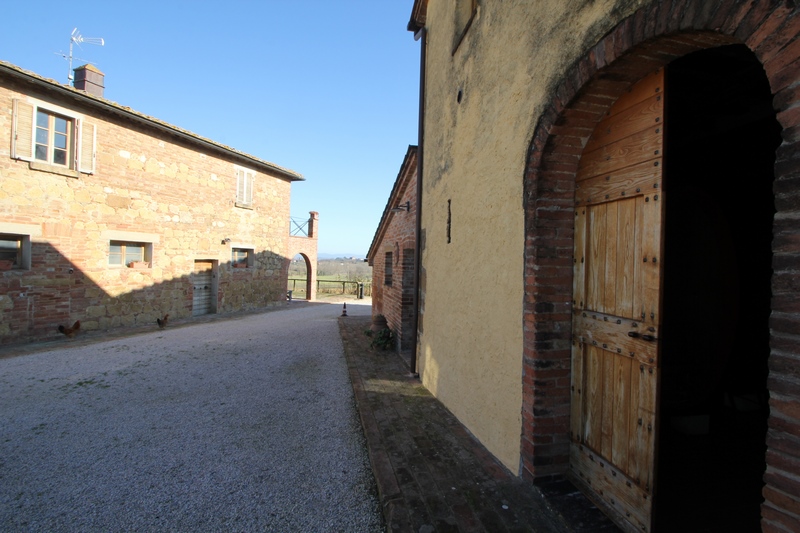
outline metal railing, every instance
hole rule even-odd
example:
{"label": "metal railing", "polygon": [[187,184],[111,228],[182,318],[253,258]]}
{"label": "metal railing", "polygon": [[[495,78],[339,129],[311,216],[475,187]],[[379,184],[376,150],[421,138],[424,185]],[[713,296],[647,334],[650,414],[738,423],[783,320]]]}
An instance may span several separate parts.
{"label": "metal railing", "polygon": [[302,219],[290,217],[290,236],[303,236],[308,237],[308,230],[310,219]]}

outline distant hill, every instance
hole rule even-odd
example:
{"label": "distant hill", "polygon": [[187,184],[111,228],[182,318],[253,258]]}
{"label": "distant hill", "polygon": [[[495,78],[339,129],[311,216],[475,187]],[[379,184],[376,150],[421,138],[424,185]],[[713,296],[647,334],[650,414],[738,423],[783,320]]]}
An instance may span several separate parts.
{"label": "distant hill", "polygon": [[350,258],[363,259],[365,254],[341,253],[336,254],[328,253],[318,253],[318,259],[321,260],[329,259]]}

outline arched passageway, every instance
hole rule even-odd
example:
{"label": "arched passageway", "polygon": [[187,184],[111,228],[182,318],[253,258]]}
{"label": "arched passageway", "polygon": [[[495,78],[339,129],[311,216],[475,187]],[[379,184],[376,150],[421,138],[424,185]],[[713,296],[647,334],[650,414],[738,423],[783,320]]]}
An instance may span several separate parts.
{"label": "arched passageway", "polygon": [[[524,474],[533,478],[569,471],[571,390],[562,380],[571,370],[575,180],[585,143],[610,107],[632,85],[660,67],[667,66],[667,89],[675,88],[674,103],[668,95],[664,187],[675,187],[673,208],[667,203],[664,265],[663,382],[660,414],[662,471],[677,463],[686,466],[703,447],[714,450],[714,438],[729,443],[742,424],[752,424],[746,433],[758,437],[732,445],[747,456],[747,466],[737,471],[736,484],[750,477],[741,490],[727,484],[724,489],[743,497],[741,508],[750,508],[741,520],[777,519],[774,501],[780,497],[771,484],[781,482],[781,472],[764,475],[764,449],[786,446],[778,430],[765,437],[767,364],[778,346],[787,350],[783,335],[794,331],[792,256],[800,251],[793,236],[795,163],[798,119],[791,111],[795,101],[795,59],[782,47],[795,38],[794,26],[781,19],[795,8],[757,1],[746,10],[736,3],[687,1],[678,4],[653,2],[619,25],[573,66],[556,89],[534,132],[525,179],[526,242],[526,283],[522,445]],[[663,515],[669,512],[670,493],[679,494],[693,480],[681,479],[670,488],[669,477],[662,476]],[[712,491],[727,481],[700,459],[689,472],[707,477]],[[696,506],[699,520],[726,512],[723,505],[715,510],[705,504]],[[773,398],[770,417],[779,428],[780,410],[791,408]],[[706,283],[700,291],[690,289],[710,273],[715,273],[716,287]],[[691,307],[699,316],[683,313],[690,297],[705,300]],[[769,389],[775,388],[781,369],[773,365]],[[597,499],[613,515],[616,502]],[[685,442],[701,435],[711,445]],[[758,511],[763,476],[766,501]],[[709,50],[708,55],[688,56],[699,50]],[[700,74],[713,78],[701,86]],[[692,351],[704,354],[698,358],[686,357]],[[702,249],[705,259],[690,251]]]}

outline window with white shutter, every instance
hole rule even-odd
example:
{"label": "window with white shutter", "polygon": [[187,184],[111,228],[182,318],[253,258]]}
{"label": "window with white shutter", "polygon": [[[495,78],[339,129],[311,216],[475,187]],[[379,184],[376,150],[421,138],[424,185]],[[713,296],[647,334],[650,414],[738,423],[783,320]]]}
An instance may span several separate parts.
{"label": "window with white shutter", "polygon": [[252,208],[253,200],[253,188],[255,175],[254,171],[241,167],[235,166],[236,176],[237,180],[236,199],[235,205],[238,207]]}
{"label": "window with white shutter", "polygon": [[29,161],[33,169],[64,174],[77,177],[79,172],[90,174],[95,172],[96,148],[96,127],[92,124],[88,123],[79,115],[64,108],[31,99],[14,99],[13,106],[11,157],[20,160]]}

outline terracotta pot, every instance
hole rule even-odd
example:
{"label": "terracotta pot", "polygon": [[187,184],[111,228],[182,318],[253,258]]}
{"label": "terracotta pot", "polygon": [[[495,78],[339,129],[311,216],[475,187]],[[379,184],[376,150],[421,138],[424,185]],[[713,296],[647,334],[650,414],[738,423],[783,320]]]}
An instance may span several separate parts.
{"label": "terracotta pot", "polygon": [[128,264],[129,268],[140,269],[144,269],[149,268],[149,262],[143,261],[133,261]]}
{"label": "terracotta pot", "polygon": [[374,332],[380,331],[388,327],[388,323],[386,319],[383,315],[377,315],[373,317],[372,322],[370,329]]}
{"label": "terracotta pot", "polygon": [[0,260],[0,271],[5,271],[10,270],[13,268],[14,262],[11,260]]}

